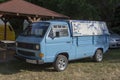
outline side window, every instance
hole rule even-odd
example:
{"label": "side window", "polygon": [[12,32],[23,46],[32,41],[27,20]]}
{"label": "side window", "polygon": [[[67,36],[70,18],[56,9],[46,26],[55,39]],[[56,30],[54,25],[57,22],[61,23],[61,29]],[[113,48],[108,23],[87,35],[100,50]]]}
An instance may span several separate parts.
{"label": "side window", "polygon": [[55,37],[67,37],[69,35],[68,32],[68,26],[62,25],[54,25],[51,30],[49,34],[49,37],[52,37],[50,36]]}

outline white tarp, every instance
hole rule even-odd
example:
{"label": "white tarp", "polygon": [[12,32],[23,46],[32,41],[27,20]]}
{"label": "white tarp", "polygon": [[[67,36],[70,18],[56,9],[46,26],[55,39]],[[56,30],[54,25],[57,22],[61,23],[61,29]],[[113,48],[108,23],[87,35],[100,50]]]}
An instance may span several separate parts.
{"label": "white tarp", "polygon": [[73,31],[73,36],[77,36],[90,35],[98,35],[109,34],[107,27],[105,22],[93,21],[83,21],[77,20],[79,21],[75,20],[73,21],[71,21],[71,23]]}

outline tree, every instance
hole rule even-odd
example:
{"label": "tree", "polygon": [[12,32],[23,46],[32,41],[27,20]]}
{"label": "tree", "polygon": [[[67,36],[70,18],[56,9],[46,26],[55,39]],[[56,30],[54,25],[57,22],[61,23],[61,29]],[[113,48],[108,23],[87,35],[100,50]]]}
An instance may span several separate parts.
{"label": "tree", "polygon": [[0,0],[0,4],[1,3],[9,0]]}
{"label": "tree", "polygon": [[110,29],[116,32],[120,33],[120,21],[119,23],[120,18],[119,13],[120,15],[120,10],[119,12],[120,7],[118,8],[116,8],[117,6],[120,2],[120,0],[88,0],[88,4],[89,2],[90,4],[95,6],[97,11],[98,11],[98,13],[100,16],[101,20],[106,21],[109,27],[109,29]]}

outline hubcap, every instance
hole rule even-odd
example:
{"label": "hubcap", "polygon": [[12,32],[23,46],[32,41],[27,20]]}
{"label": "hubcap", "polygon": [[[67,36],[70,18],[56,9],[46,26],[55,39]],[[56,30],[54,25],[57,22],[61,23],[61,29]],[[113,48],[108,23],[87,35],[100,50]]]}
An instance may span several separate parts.
{"label": "hubcap", "polygon": [[97,54],[96,56],[98,61],[102,61],[103,58],[101,50],[99,50],[98,49]]}
{"label": "hubcap", "polygon": [[64,60],[63,58],[59,60],[58,63],[58,67],[60,70],[64,70],[65,69],[67,64],[65,60],[65,58]]}

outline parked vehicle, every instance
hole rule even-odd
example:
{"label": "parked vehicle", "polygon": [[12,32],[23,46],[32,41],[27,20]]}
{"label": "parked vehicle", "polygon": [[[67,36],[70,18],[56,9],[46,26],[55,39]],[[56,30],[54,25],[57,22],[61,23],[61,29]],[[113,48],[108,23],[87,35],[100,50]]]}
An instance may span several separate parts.
{"label": "parked vehicle", "polygon": [[[15,34],[14,30],[10,24],[8,23],[7,22],[6,31],[6,40],[14,40],[15,42]],[[5,26],[2,20],[0,20],[0,40],[4,40],[4,37],[5,33],[4,35],[5,27]]]}
{"label": "parked vehicle", "polygon": [[52,20],[54,21],[47,21],[35,22],[33,23],[25,29],[21,35],[16,39],[16,57],[24,60],[29,63],[37,64],[48,63],[54,63],[54,68],[58,71],[62,71],[66,69],[68,65],[68,61],[73,60],[89,57],[92,57],[95,61],[100,62],[102,61],[103,57],[103,53],[104,53],[108,50],[109,46],[109,33],[106,25],[105,22],[93,21],[75,20],[62,21],[58,21]]}
{"label": "parked vehicle", "polygon": [[119,35],[115,33],[111,33],[110,36],[110,48],[120,48],[120,35]]}

